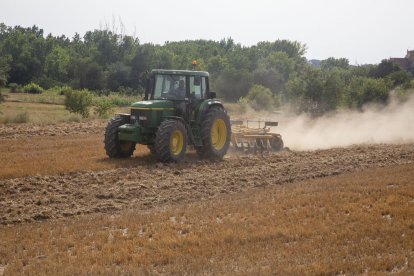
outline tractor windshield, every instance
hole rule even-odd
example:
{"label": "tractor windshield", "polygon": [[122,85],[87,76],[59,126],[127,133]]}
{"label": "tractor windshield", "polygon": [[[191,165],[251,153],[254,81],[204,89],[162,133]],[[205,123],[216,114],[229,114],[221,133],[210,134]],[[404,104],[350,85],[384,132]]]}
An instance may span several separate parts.
{"label": "tractor windshield", "polygon": [[156,100],[163,99],[180,100],[184,100],[186,97],[186,85],[185,76],[175,75],[167,75],[161,74],[155,76],[154,99]]}

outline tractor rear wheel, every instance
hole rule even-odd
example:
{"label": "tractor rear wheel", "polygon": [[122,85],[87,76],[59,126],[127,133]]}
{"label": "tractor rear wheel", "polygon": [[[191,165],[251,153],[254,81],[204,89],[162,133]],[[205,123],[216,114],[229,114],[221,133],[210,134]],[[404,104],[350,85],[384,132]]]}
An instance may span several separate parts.
{"label": "tractor rear wheel", "polygon": [[181,121],[175,120],[164,120],[160,125],[158,129],[156,134],[154,147],[157,158],[162,162],[176,162],[180,161],[186,152],[187,144],[187,133],[186,129],[184,125]]}
{"label": "tractor rear wheel", "polygon": [[273,152],[274,151],[279,151],[283,150],[284,146],[284,145],[283,141],[281,137],[272,137],[270,140],[270,144]]}
{"label": "tractor rear wheel", "polygon": [[229,147],[231,136],[231,128],[229,116],[227,114],[223,109],[219,108],[214,108],[208,111],[202,123],[201,128],[201,137],[203,145],[202,147],[197,147],[196,149],[198,153],[201,157],[207,158],[220,159],[227,153]]}
{"label": "tractor rear wheel", "polygon": [[133,153],[135,149],[136,143],[131,141],[120,141],[118,138],[118,128],[123,125],[129,122],[128,117],[116,116],[109,121],[105,130],[105,135],[104,142],[106,153],[110,158],[125,158],[130,157]]}

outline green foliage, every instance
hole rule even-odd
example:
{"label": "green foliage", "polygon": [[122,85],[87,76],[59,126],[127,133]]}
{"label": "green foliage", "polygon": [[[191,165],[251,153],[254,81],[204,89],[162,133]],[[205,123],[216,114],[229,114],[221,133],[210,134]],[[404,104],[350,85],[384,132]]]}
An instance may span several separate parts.
{"label": "green foliage", "polygon": [[109,97],[109,101],[110,101],[112,105],[116,106],[123,107],[129,106],[132,102],[138,100],[136,99],[131,99],[124,97],[123,97],[119,95],[112,95]]}
{"label": "green foliage", "polygon": [[15,93],[17,93],[22,91],[22,89],[21,85],[19,85],[15,83],[9,83],[8,86],[10,90],[10,92]]}
{"label": "green foliage", "polygon": [[39,94],[43,93],[44,89],[37,84],[33,82],[31,82],[23,87],[24,92],[32,94]]}
{"label": "green foliage", "polygon": [[[305,59],[306,45],[296,41],[282,40],[260,42],[251,46],[243,46],[229,37],[219,41],[203,40],[168,42],[161,46],[148,43],[140,44],[138,38],[113,32],[107,29],[88,31],[82,37],[77,33],[72,39],[62,36],[44,35],[44,31],[36,26],[25,28],[19,26],[9,27],[0,22],[0,87],[10,83],[15,83],[16,87],[10,86],[11,90],[19,91],[17,84],[33,86],[35,82],[42,87],[62,95],[73,89],[87,89],[97,96],[107,96],[113,105],[126,106],[143,95],[145,83],[140,77],[153,68],[176,69],[192,69],[191,60],[198,60],[195,70],[208,70],[211,76],[210,88],[226,101],[239,102],[239,106],[248,106],[239,99],[244,99],[255,84],[271,90],[273,105],[291,104],[300,112],[320,113],[330,111],[342,106],[358,106],[370,101],[382,101],[385,95],[379,96],[366,87],[375,85],[363,81],[364,85],[355,79],[364,78],[383,80],[388,89],[402,88],[408,90],[411,86],[412,76],[387,59],[376,65],[352,66],[346,58],[331,58],[321,61],[320,68],[311,68]],[[120,93],[113,96],[111,90]],[[36,88],[34,94],[42,90]],[[47,103],[51,99],[44,98]]]}
{"label": "green foliage", "polygon": [[83,118],[85,118],[89,117],[89,108],[91,107],[93,98],[91,93],[87,90],[85,89],[81,90],[69,90],[65,92],[65,108],[71,112],[80,114]]}
{"label": "green foliage", "polygon": [[102,118],[109,118],[107,117],[111,114],[114,107],[112,101],[107,98],[99,98],[95,101],[94,106],[95,104],[95,111],[101,119]]}
{"label": "green foliage", "polygon": [[403,87],[403,88],[408,89],[411,87],[411,78],[412,80],[411,74],[404,70],[400,70],[392,73],[387,76],[392,82],[392,84],[394,87],[400,85],[404,86]]}
{"label": "green foliage", "polygon": [[338,59],[331,57],[327,59],[322,61],[320,65],[322,69],[326,70],[334,68],[338,68],[347,69],[349,68],[349,60],[345,58],[340,58]]}
{"label": "green foliage", "polygon": [[6,102],[5,101],[5,94],[4,96],[0,90],[0,103]]}
{"label": "green foliage", "polygon": [[348,95],[348,105],[352,107],[356,107],[360,108],[364,105],[371,102],[378,103],[386,103],[388,99],[389,95],[390,84],[383,79],[377,79],[362,77],[355,77],[351,82],[349,86]]}
{"label": "green foliage", "polygon": [[271,90],[261,85],[253,85],[251,89],[249,91],[245,98],[252,108],[258,111],[261,110],[265,110],[270,111],[274,106],[274,101],[273,99]]}

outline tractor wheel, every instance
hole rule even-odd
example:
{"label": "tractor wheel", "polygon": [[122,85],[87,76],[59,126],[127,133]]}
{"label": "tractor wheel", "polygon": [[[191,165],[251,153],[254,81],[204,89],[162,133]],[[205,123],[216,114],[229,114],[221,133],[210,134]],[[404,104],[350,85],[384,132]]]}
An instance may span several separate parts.
{"label": "tractor wheel", "polygon": [[116,116],[109,121],[106,128],[104,141],[106,153],[110,158],[125,158],[130,157],[133,153],[135,149],[136,143],[129,141],[120,141],[118,138],[118,128],[124,124],[128,123],[128,118],[124,117]]}
{"label": "tractor wheel", "polygon": [[214,108],[208,111],[202,123],[201,128],[201,137],[203,145],[202,147],[197,147],[196,149],[199,155],[204,158],[221,159],[227,152],[229,147],[231,136],[231,128],[230,121],[229,117],[223,109]]}
{"label": "tractor wheel", "polygon": [[283,141],[281,137],[272,137],[270,140],[270,144],[273,152],[274,151],[279,151],[283,150],[284,146],[284,145]]}
{"label": "tractor wheel", "polygon": [[160,125],[158,129],[156,134],[154,147],[157,158],[162,162],[178,162],[183,157],[186,152],[187,144],[187,132],[185,127],[183,123],[177,120],[164,120]]}
{"label": "tractor wheel", "polygon": [[147,145],[147,146],[150,151],[150,153],[155,155],[156,154],[155,147],[154,145]]}

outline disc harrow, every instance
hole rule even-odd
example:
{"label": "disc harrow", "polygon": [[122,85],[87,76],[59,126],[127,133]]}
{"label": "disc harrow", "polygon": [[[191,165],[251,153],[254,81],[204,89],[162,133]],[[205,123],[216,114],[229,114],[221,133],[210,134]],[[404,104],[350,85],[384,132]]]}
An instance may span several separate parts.
{"label": "disc harrow", "polygon": [[236,121],[231,121],[232,127],[231,145],[235,150],[247,153],[261,154],[266,153],[273,151],[278,151],[282,150],[284,146],[282,138],[280,134],[271,132],[270,127],[274,126],[278,126],[278,122],[264,121],[255,121],[249,120],[245,121],[235,120]]}

